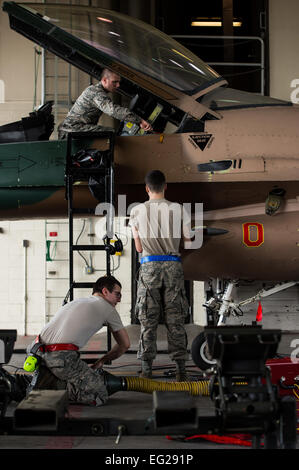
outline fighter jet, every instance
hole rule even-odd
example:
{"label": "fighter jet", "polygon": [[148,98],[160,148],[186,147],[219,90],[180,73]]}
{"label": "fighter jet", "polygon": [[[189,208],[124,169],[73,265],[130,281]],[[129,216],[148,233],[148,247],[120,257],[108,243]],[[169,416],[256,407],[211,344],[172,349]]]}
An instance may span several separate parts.
{"label": "fighter jet", "polygon": [[[225,289],[212,295],[208,305],[216,323],[222,324],[227,316],[239,307],[232,302],[231,291],[238,279],[277,281],[276,291],[294,285],[299,278],[299,225],[298,221],[299,197],[299,108],[293,103],[229,88],[226,80],[190,51],[170,37],[148,24],[114,11],[75,5],[21,4],[5,1],[2,8],[8,13],[11,28],[98,80],[103,68],[108,67],[122,77],[119,92],[130,101],[130,108],[153,125],[153,133],[145,133],[130,122],[124,123],[116,134],[114,152],[115,174],[115,194],[126,194],[128,204],[144,200],[144,176],[150,169],[159,169],[165,173],[168,184],[167,197],[182,203],[203,203],[204,211],[203,229],[204,241],[200,249],[183,251],[183,263],[186,279],[207,281],[216,278],[224,280]],[[1,201],[0,216],[5,219],[30,217],[67,216],[64,182],[66,141],[49,140],[37,141],[8,143],[4,140],[0,146],[0,181]],[[86,185],[77,185],[76,194],[82,205],[96,204]]]}

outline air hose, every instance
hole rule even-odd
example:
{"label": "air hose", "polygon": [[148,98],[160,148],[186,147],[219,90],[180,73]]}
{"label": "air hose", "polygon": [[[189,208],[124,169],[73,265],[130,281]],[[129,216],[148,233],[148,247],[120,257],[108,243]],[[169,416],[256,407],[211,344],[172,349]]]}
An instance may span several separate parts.
{"label": "air hose", "polygon": [[104,378],[108,393],[110,395],[119,391],[134,391],[146,393],[151,393],[154,391],[186,391],[193,395],[198,395],[209,396],[210,392],[209,387],[209,381],[205,380],[184,382],[166,382],[137,377],[119,376],[115,376],[105,371],[104,374]]}
{"label": "air hose", "polygon": [[133,391],[137,391],[147,393],[151,393],[154,391],[186,391],[193,395],[209,395],[209,381],[198,381],[176,382],[169,382],[157,381],[149,379],[136,377],[125,377],[127,385],[127,390]]}

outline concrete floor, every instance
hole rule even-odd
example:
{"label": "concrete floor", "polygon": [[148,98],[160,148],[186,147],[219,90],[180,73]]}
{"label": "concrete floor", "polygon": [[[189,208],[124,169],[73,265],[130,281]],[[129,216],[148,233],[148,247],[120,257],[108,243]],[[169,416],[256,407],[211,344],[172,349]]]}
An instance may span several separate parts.
{"label": "concrete floor", "polygon": [[[116,435],[103,436],[97,435],[93,436],[69,432],[69,435],[42,435],[45,433],[35,432],[31,435],[0,435],[0,450],[8,451],[16,449],[25,450],[101,450],[103,458],[111,455],[115,452],[120,456],[125,451],[142,451],[147,456],[152,450],[156,452],[178,452],[183,455],[187,451],[195,458],[198,452],[204,450],[221,451],[230,449],[236,451],[247,450],[251,448],[240,445],[219,444],[202,439],[197,439],[186,441],[168,439],[167,434],[175,439],[187,433],[169,432],[158,435],[140,435],[140,430],[136,428],[136,435],[123,435],[116,444]],[[68,405],[68,416],[84,423],[87,420],[95,423],[99,420],[108,419],[130,420],[149,420],[153,413],[153,398],[151,394],[129,391],[122,391],[111,396],[106,406],[98,408],[79,405]],[[105,370],[117,376],[138,376],[140,369],[140,362],[136,358],[136,353],[139,335],[139,325],[131,325],[128,329],[131,342],[130,351],[110,365],[105,366]],[[161,381],[174,381],[174,365],[166,353],[159,353],[154,364],[154,379]],[[95,351],[106,350],[107,333],[101,333],[93,337],[83,350],[89,353],[83,357],[91,359],[96,357]],[[284,355],[290,355],[292,350],[292,340],[299,338],[299,332],[287,332],[283,334],[277,353]],[[206,396],[195,397],[199,416],[205,416],[214,414],[214,405],[210,398]],[[15,367],[22,367],[25,354],[19,353],[13,355],[9,365],[5,368],[13,374]],[[187,363],[187,368],[192,381],[203,377],[203,372],[196,367],[191,358]],[[160,324],[158,334],[158,352],[167,350],[165,327]],[[202,331],[201,327],[194,325],[186,325],[190,348],[194,338]],[[32,341],[33,337],[18,337],[15,346],[15,351],[21,351]],[[12,402],[7,413],[14,413],[16,404]],[[296,445],[299,450],[299,437]],[[195,429],[193,434],[197,434]],[[205,455],[201,453],[201,458]]]}

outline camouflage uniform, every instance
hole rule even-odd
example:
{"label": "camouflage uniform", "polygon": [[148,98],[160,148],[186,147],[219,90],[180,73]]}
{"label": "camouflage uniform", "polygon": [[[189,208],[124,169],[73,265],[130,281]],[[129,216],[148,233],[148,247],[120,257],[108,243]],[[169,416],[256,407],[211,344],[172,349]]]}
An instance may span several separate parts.
{"label": "camouflage uniform", "polygon": [[140,124],[141,118],[126,108],[113,103],[108,94],[100,83],[87,87],[78,98],[65,119],[58,127],[58,135],[59,139],[66,138],[68,132],[93,131],[99,131],[108,129],[98,124],[98,121],[101,115],[104,113],[121,121],[129,121],[135,123]]}
{"label": "camouflage uniform", "polygon": [[188,359],[187,346],[187,337],[184,326],[185,319],[188,314],[188,304],[185,293],[184,284],[184,277],[181,263],[176,261],[155,261],[142,264],[140,268],[137,293],[136,312],[141,324],[141,331],[138,354],[138,358],[148,362],[155,358],[157,350],[156,346],[157,328],[161,316],[167,329],[167,334],[169,353],[171,359],[175,361]]}
{"label": "camouflage uniform", "polygon": [[69,401],[89,405],[102,406],[108,401],[108,394],[101,371],[89,367],[86,362],[82,361],[77,351],[57,351],[55,352],[38,353],[42,360],[42,363],[33,378],[30,388],[35,390],[42,389],[60,389],[67,390]]}
{"label": "camouflage uniform", "polygon": [[[108,398],[108,393],[106,388],[102,371],[88,367],[85,361],[81,360],[79,352],[94,334],[101,330],[105,324],[113,333],[124,328],[119,315],[114,306],[105,299],[99,296],[92,295],[86,298],[79,298],[71,301],[60,307],[54,316],[43,328],[40,333],[27,348],[27,354],[37,354],[41,359],[39,367],[34,374],[29,390],[57,389],[67,390],[69,401],[79,403],[98,406],[105,404]],[[57,350],[52,346],[59,346],[63,349]]]}

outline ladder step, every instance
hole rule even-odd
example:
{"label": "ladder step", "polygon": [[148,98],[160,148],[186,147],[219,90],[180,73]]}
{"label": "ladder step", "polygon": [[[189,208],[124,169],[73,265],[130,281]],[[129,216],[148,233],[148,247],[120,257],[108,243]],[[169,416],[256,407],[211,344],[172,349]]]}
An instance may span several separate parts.
{"label": "ladder step", "polygon": [[69,169],[69,175],[74,176],[82,176],[80,175],[88,176],[92,176],[95,174],[107,175],[108,177],[108,169],[104,167],[98,168],[77,168],[73,167]]}
{"label": "ladder step", "polygon": [[94,284],[94,282],[73,282],[72,284],[72,288],[92,288]]}
{"label": "ladder step", "polygon": [[103,252],[106,248],[106,246],[104,245],[74,245],[70,247],[72,251],[88,251],[103,250]]}

